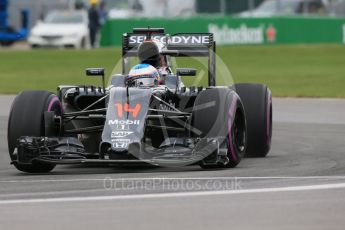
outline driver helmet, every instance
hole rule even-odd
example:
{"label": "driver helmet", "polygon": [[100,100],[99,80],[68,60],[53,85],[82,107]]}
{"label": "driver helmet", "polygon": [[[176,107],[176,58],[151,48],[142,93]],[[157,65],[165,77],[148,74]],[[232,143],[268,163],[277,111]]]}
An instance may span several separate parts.
{"label": "driver helmet", "polygon": [[90,4],[93,5],[97,5],[98,4],[98,0],[90,0]]}
{"label": "driver helmet", "polygon": [[146,40],[138,46],[138,56],[141,64],[148,64],[153,66],[155,67],[159,67],[160,65],[160,60],[161,56],[160,54],[164,46],[162,43],[156,40]]}
{"label": "driver helmet", "polygon": [[158,86],[160,83],[160,75],[157,69],[151,65],[147,64],[138,64],[131,69],[128,75],[126,80],[127,86],[132,87],[151,87]]}

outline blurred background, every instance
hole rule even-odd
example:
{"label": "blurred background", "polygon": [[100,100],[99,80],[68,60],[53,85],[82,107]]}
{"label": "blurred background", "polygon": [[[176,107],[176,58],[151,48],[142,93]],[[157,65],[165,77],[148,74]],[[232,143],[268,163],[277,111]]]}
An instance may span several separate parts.
{"label": "blurred background", "polygon": [[[169,33],[182,32],[214,32],[216,40],[219,44],[253,44],[276,43],[314,43],[327,42],[336,43],[345,42],[345,0],[211,0],[177,0],[171,1],[163,0],[16,0],[0,0],[0,41],[2,45],[9,45],[19,41],[29,41],[30,47],[50,46],[83,48],[105,46],[121,46],[121,34],[130,31],[133,26],[164,26]],[[80,23],[79,28],[56,28],[53,24],[66,24],[70,26]],[[98,12],[97,18],[90,16],[90,9],[94,5]],[[90,31],[96,34],[96,41],[90,41]],[[78,37],[77,41],[65,38],[65,41],[57,42],[64,37]],[[42,25],[47,23],[53,30]],[[79,14],[75,10],[84,12]],[[62,31],[70,29],[70,32]]]}
{"label": "blurred background", "polygon": [[[131,32],[133,27],[164,27],[168,34],[192,32],[212,32],[217,43],[217,53],[221,60],[224,67],[230,69],[233,79],[237,82],[255,82],[267,84],[272,90],[274,96],[313,97],[345,97],[344,87],[345,83],[345,0],[134,0],[0,0],[0,64],[1,76],[0,93],[16,93],[24,89],[47,89],[54,92],[58,84],[99,84],[96,80],[84,77],[84,68],[102,66],[106,68],[108,74],[122,70],[114,68],[121,58],[122,33]],[[189,60],[182,60],[182,67],[195,67],[196,63]]]}
{"label": "blurred background", "polygon": [[[309,16],[314,15],[333,17],[338,16],[345,16],[345,0],[175,0],[171,1],[165,0],[103,0],[98,3],[105,2],[109,14],[109,18],[129,18],[134,16],[151,17],[188,17],[203,14],[231,15],[247,17],[254,16],[289,16],[300,15]],[[19,27],[21,22],[19,13],[23,8],[27,9],[31,12],[30,21],[30,26],[34,25],[36,21],[52,10],[64,10],[73,9],[76,5],[80,4],[86,7],[91,3],[87,0],[7,0],[9,6],[8,13],[9,19],[14,27]],[[135,10],[138,4],[142,6],[142,10]]]}

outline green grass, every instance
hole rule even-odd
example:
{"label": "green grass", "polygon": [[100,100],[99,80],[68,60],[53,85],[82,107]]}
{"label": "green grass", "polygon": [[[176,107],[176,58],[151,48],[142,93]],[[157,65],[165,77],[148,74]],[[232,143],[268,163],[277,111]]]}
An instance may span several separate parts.
{"label": "green grass", "polygon": [[230,66],[230,68],[236,82],[257,82],[267,84],[272,90],[274,96],[312,97],[345,97],[345,46],[329,45],[327,46],[315,45],[309,46],[280,46],[258,47],[241,47],[226,49],[219,48],[219,54]]}
{"label": "green grass", "polygon": [[117,49],[108,49],[104,50],[83,51],[65,50],[50,50],[28,51],[0,51],[0,93],[4,93],[8,94],[17,92],[28,89],[45,89],[55,92],[57,85],[80,84],[99,84],[100,80],[96,78],[85,76],[85,68],[90,67],[96,67],[103,66],[107,69],[111,69],[113,65],[117,62],[119,50]]}
{"label": "green grass", "polygon": [[[225,76],[218,80],[218,84],[230,84],[232,80],[225,71],[230,71],[235,82],[255,82],[267,84],[271,89],[274,96],[309,97],[345,97],[345,46],[335,45],[313,45],[303,46],[289,45],[287,46],[229,46],[217,47],[217,53],[224,65],[217,64],[217,74]],[[57,85],[78,84],[99,84],[100,79],[84,76],[84,69],[88,67],[105,67],[108,73],[112,72],[119,59],[121,50],[116,48],[87,51],[61,50],[15,51],[0,51],[0,94],[13,94],[26,89],[46,89],[54,92]],[[196,67],[206,74],[206,69],[199,66],[206,61],[198,62],[199,59],[178,59],[178,64],[182,67]],[[191,84],[206,84],[206,78],[199,82],[199,78],[186,80]]]}

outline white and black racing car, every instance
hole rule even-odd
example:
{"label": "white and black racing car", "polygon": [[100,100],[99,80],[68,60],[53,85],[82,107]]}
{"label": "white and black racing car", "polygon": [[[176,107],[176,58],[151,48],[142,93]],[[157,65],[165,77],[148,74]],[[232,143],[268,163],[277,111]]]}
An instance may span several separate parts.
{"label": "white and black racing car", "polygon": [[[228,168],[237,166],[244,156],[255,157],[265,157],[270,150],[272,133],[272,102],[270,90],[263,84],[234,84],[230,86],[216,86],[216,69],[215,42],[211,33],[191,33],[167,35],[163,28],[139,28],[123,35],[122,60],[122,73],[111,76],[110,86],[104,87],[104,68],[92,68],[85,70],[88,76],[103,76],[103,86],[59,86],[56,94],[46,91],[23,91],[15,98],[10,113],[8,124],[8,146],[11,162],[18,170],[30,173],[50,172],[57,164],[105,164],[109,165],[150,164],[161,166],[182,166],[199,164],[203,168]],[[208,87],[195,86],[185,87],[181,80],[181,76],[195,76],[197,71],[191,68],[173,69],[171,57],[204,57],[208,59]],[[132,57],[140,57],[135,66],[128,60]]]}

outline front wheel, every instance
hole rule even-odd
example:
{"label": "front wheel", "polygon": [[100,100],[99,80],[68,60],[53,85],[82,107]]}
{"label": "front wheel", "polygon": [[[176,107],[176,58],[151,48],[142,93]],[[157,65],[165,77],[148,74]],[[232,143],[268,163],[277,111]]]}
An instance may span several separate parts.
{"label": "front wheel", "polygon": [[[14,151],[17,145],[18,138],[25,136],[30,136],[37,137],[46,136],[45,130],[44,113],[46,112],[53,112],[57,115],[62,115],[62,106],[57,96],[47,91],[22,91],[15,99],[12,105],[9,117],[8,128],[8,148],[10,157],[16,168],[21,171],[31,173],[43,173],[51,171],[56,166],[53,164],[34,162],[27,164],[21,164],[17,162],[17,156]],[[55,134],[57,135],[57,130]]]}
{"label": "front wheel", "polygon": [[86,49],[86,39],[84,36],[81,40],[79,48],[80,47],[82,49]]}
{"label": "front wheel", "polygon": [[237,93],[240,97],[243,103],[244,108],[246,116],[247,128],[247,148],[245,156],[248,157],[265,157],[268,153],[271,147],[272,131],[272,98],[271,93],[267,86],[260,84],[254,84],[244,83],[242,84],[235,84],[234,87]]}
{"label": "front wheel", "polygon": [[[195,101],[194,109],[192,114],[193,126],[194,129],[200,131],[198,137],[203,138],[223,137],[222,141],[219,144],[219,149],[216,149],[214,153],[206,157],[199,163],[202,168],[229,168],[236,167],[242,159],[246,148],[246,126],[245,115],[242,103],[237,94],[232,90],[224,88],[215,88],[213,89],[208,89],[200,93],[197,97]],[[219,157],[216,151],[223,151],[228,160],[222,163],[214,164],[214,157]]]}

